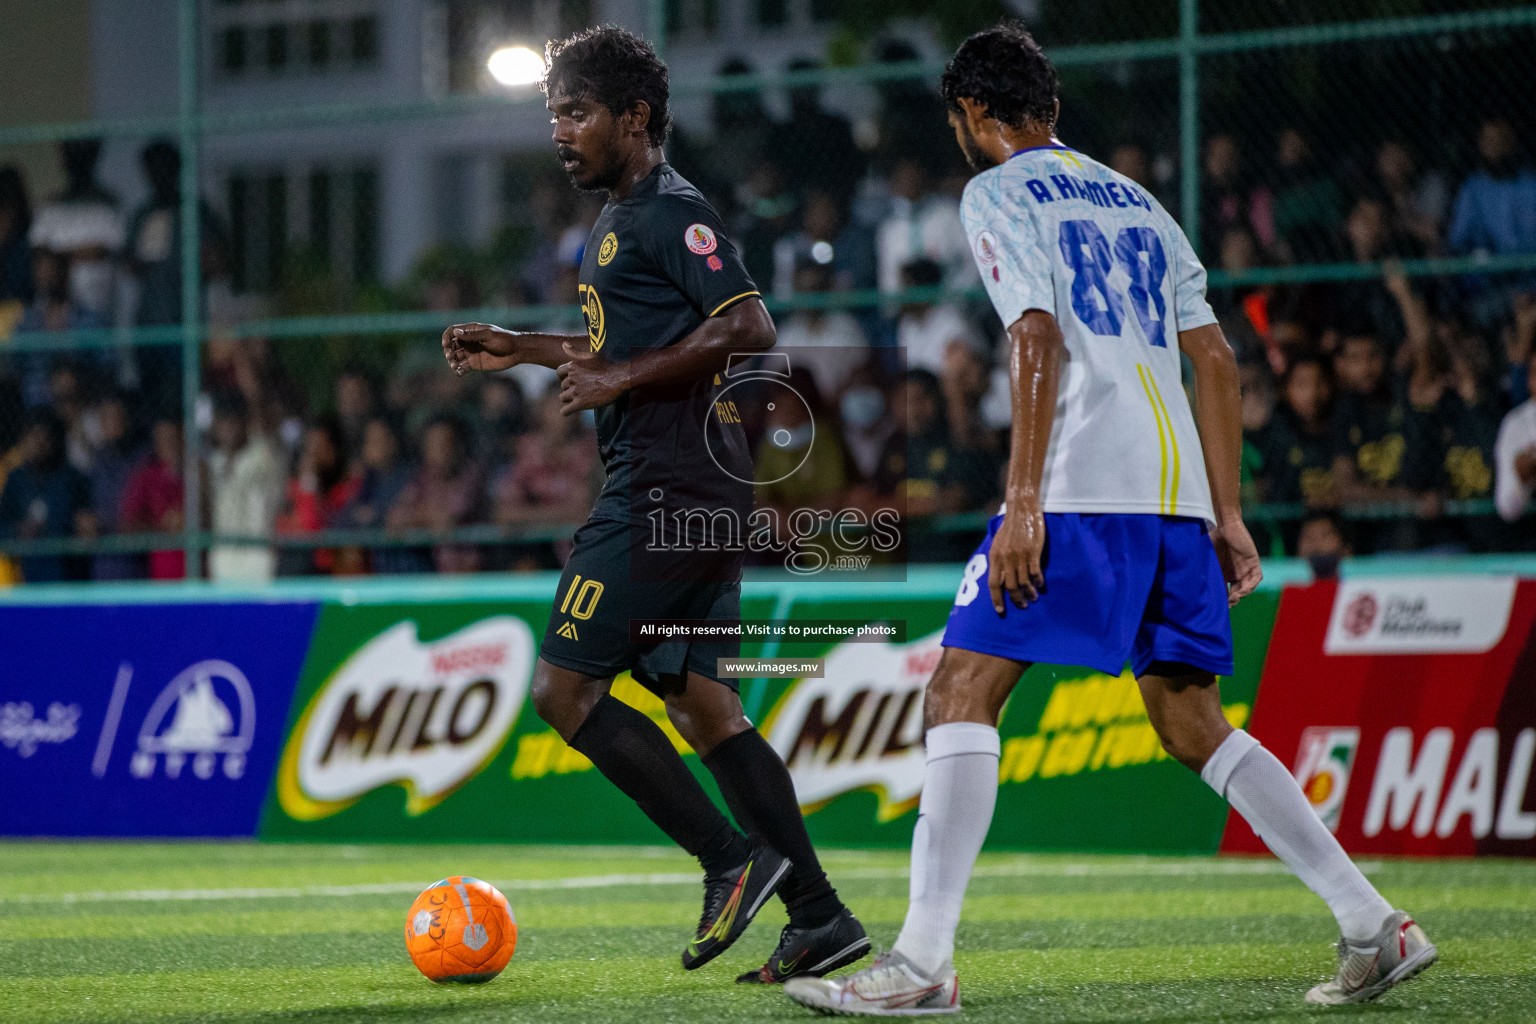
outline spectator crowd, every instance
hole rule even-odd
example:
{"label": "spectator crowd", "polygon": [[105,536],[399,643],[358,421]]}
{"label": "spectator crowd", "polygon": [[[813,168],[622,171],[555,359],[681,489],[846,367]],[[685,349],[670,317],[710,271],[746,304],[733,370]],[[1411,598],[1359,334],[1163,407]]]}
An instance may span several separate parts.
{"label": "spectator crowd", "polygon": [[[1474,551],[1536,549],[1530,505],[1536,481],[1536,273],[1410,278],[1398,263],[1432,255],[1536,255],[1536,170],[1511,121],[1493,117],[1477,127],[1473,167],[1440,167],[1402,141],[1387,138],[1355,159],[1322,161],[1304,130],[1281,129],[1266,152],[1227,133],[1204,138],[1198,246],[1210,270],[1227,272],[1209,297],[1241,362],[1244,492],[1263,551],[1300,554],[1327,568],[1348,553],[1430,549]],[[941,101],[923,85],[885,81],[873,122],[855,126],[809,86],[790,89],[787,120],[777,122],[754,92],[717,93],[708,132],[684,124],[667,147],[672,162],[711,196],[763,292],[778,301],[779,342],[815,427],[815,457],[802,460],[762,437],[810,437],[799,409],[747,418],[760,462],[793,461],[801,471],[758,492],[764,506],[899,504],[917,527],[947,513],[991,511],[1000,497],[1009,419],[1006,336],[984,299],[958,211],[967,172],[944,131]],[[202,526],[217,536],[206,567],[215,578],[257,580],[280,574],[464,571],[558,567],[570,525],[583,520],[602,478],[589,417],[563,417],[548,370],[458,378],[444,367],[436,339],[420,339],[313,374],[286,344],[210,327],[195,414]],[[0,538],[35,539],[178,533],[187,525],[180,349],[174,345],[120,346],[103,330],[91,346],[0,354]],[[63,144],[64,192],[34,210],[19,172],[0,167],[0,333],[178,325],[182,317],[179,155],[170,143],[152,142],[141,155],[150,200],[129,215],[97,178],[98,142]],[[553,176],[527,190],[533,242],[489,285],[438,251],[424,255],[412,303],[446,314],[471,308],[575,306],[578,268],[598,206]],[[181,551],[25,554],[0,569],[24,580],[178,578],[186,572]],[[200,204],[205,318],[231,304],[229,230],[211,204]],[[1177,212],[1167,156],[1130,140],[1109,149],[1109,162]],[[1266,267],[1332,263],[1330,281],[1263,284]],[[909,548],[910,557],[963,557],[976,531]],[[398,544],[367,537],[276,544],[329,530],[380,530]],[[894,42],[879,57],[900,62],[916,54]],[[838,301],[845,291],[881,295],[875,302]],[[749,64],[731,61],[722,75],[751,73]]]}

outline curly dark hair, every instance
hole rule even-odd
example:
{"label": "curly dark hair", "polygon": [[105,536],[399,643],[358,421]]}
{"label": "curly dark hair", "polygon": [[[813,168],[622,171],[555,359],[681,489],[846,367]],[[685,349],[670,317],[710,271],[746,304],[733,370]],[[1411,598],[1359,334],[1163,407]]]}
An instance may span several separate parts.
{"label": "curly dark hair", "polygon": [[617,117],[638,101],[644,101],[651,108],[647,133],[652,144],[658,146],[664,143],[672,126],[668,110],[669,73],[649,42],[617,26],[603,26],[583,30],[563,39],[550,41],[546,47],[546,73],[541,86],[547,96],[556,93],[574,97],[588,97],[605,106]]}
{"label": "curly dark hair", "polygon": [[1052,63],[1024,26],[1015,22],[1006,22],[972,35],[962,43],[946,67],[941,80],[941,90],[947,106],[953,111],[960,112],[959,98],[968,97],[985,106],[989,116],[1015,128],[1031,122],[1054,128],[1058,90],[1058,76]]}

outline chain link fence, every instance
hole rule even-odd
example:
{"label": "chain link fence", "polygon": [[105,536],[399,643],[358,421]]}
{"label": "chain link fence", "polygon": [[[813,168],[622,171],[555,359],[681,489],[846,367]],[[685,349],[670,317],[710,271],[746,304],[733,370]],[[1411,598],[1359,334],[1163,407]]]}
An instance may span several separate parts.
{"label": "chain link fence", "polygon": [[[1524,508],[1536,460],[1508,413],[1529,399],[1536,303],[1536,119],[1528,102],[1536,10],[1522,5],[1394,0],[1269,4],[1039,0],[1021,5],[974,3],[926,20],[891,21],[875,4],[785,6],[807,24],[760,48],[732,48],[720,8],[660,4],[649,24],[667,29],[677,123],[668,158],[711,197],[769,302],[787,350],[835,349],[855,355],[805,364],[847,493],[905,498],[913,557],[963,559],[999,493],[1009,415],[1002,330],[981,293],[956,210],[966,176],[935,87],[949,45],[1008,11],[1024,16],[1061,70],[1061,139],[1138,181],[1181,221],[1210,269],[1211,299],[1243,364],[1246,490],[1252,521],[1269,551],[1329,558],[1346,551],[1531,549],[1536,529]],[[452,4],[453,74],[443,95],[232,105],[230,80],[385,58],[392,23],[333,31],[247,27],[238,0],[209,28],[198,3],[181,4],[179,107],[123,121],[0,127],[0,570],[11,580],[209,576],[523,569],[557,567],[602,478],[588,424],[558,417],[547,371],[459,379],[443,366],[437,335],[452,321],[581,332],[576,273],[598,202],[572,192],[540,138],[543,110],[536,94],[486,95],[473,4]],[[79,169],[99,136],[109,139],[107,160],[60,202],[34,186],[45,144]],[[395,152],[449,138],[409,166]],[[482,128],[524,125],[511,143]],[[105,190],[143,197],[114,207]]]}

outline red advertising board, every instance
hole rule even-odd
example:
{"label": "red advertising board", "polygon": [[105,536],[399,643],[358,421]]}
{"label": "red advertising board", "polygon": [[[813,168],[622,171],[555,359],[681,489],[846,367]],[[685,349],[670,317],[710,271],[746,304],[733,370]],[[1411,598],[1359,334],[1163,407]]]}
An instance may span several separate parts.
{"label": "red advertising board", "polygon": [[[1532,779],[1536,740],[1536,581],[1502,577],[1404,577],[1365,578],[1286,589],[1283,595],[1249,731],[1292,768],[1316,810],[1349,852],[1372,854],[1536,856],[1536,786]],[[1220,847],[1226,852],[1262,852],[1264,845],[1236,812],[1232,812]]]}

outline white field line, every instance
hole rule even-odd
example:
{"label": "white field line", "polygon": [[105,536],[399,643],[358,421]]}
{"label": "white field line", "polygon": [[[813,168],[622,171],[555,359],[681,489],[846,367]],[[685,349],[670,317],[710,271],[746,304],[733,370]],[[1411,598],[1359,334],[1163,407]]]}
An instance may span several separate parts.
{"label": "white field line", "polygon": [[[0,904],[57,904],[130,902],[195,901],[413,894],[423,891],[420,882],[393,882],[385,883],[248,888],[155,889],[0,895]],[[1198,861],[1193,862],[1148,860],[1118,863],[1104,862],[1007,863],[978,866],[972,874],[981,877],[1176,877],[1210,875],[1283,875],[1289,872],[1280,862],[1269,860]],[[697,873],[645,873],[499,881],[492,884],[505,891],[535,891],[700,884]],[[909,875],[905,867],[837,870],[838,879],[903,879]],[[1361,862],[1357,866],[1368,875],[1381,869],[1381,862]]]}

